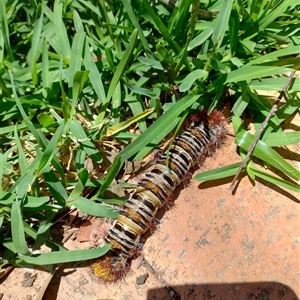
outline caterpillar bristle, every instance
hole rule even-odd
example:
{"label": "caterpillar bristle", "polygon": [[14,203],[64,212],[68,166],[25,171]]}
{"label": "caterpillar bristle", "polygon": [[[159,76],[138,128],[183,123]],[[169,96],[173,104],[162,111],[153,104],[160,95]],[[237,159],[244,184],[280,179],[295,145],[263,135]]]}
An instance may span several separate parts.
{"label": "caterpillar bristle", "polygon": [[169,210],[173,209],[175,206],[175,194],[173,193],[169,195],[168,195],[166,199],[166,209]]}
{"label": "caterpillar bristle", "polygon": [[92,265],[92,269],[95,276],[104,282],[110,283],[114,283],[124,279],[130,272],[130,266],[132,259],[141,256],[141,236],[149,230],[151,234],[157,229],[156,218],[155,218],[157,211],[163,207],[170,208],[174,206],[174,196],[179,190],[179,186],[189,187],[192,176],[192,172],[196,166],[201,167],[208,156],[212,156],[216,149],[222,146],[227,135],[227,121],[224,115],[215,109],[209,116],[206,110],[190,116],[184,124],[184,129],[182,133],[174,139],[167,153],[162,153],[159,151],[155,153],[152,165],[139,179],[137,187],[124,206],[120,211],[118,219],[112,224],[111,228],[104,239],[106,243],[111,244],[112,248],[106,255],[96,260]]}
{"label": "caterpillar bristle", "polygon": [[192,177],[192,173],[190,172],[188,172],[184,174],[182,181],[184,187],[186,188],[190,186],[191,181]]}
{"label": "caterpillar bristle", "polygon": [[157,222],[155,222],[154,220],[148,223],[148,229],[152,235],[157,229]]}
{"label": "caterpillar bristle", "polygon": [[92,270],[96,279],[100,280],[101,282],[108,283],[115,283],[124,280],[129,273],[131,273],[130,269],[130,265],[125,261],[121,259],[117,256],[112,256],[114,255],[110,252],[105,255],[99,259],[92,263]]}

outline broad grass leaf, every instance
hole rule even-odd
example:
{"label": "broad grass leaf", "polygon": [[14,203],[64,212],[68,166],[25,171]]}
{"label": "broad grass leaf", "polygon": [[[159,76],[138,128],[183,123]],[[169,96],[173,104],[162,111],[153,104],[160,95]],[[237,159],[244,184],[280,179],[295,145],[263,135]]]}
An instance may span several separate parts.
{"label": "broad grass leaf", "polygon": [[[0,4],[0,11],[1,17],[0,15],[1,27],[1,33],[3,37],[3,43],[5,46],[6,51],[8,52],[9,56],[13,57],[13,53],[10,42],[10,35],[8,23],[8,15],[6,12],[6,3],[5,1],[1,1]],[[4,58],[3,51],[5,49],[1,50],[3,49],[0,50],[1,56],[1,60],[0,61],[2,62]]]}
{"label": "broad grass leaf", "polygon": [[268,146],[273,147],[277,147],[291,145],[300,144],[300,133],[298,132],[281,132],[283,133],[277,132],[273,132],[275,133],[269,133],[269,134],[264,141]]}
{"label": "broad grass leaf", "polygon": [[249,97],[248,90],[246,89],[244,89],[242,94],[238,98],[232,108],[232,112],[233,112],[235,116],[240,117],[245,110],[249,104],[250,100],[250,95]]}
{"label": "broad grass leaf", "polygon": [[196,80],[200,79],[207,76],[208,74],[208,72],[200,69],[198,69],[189,73],[183,80],[179,87],[180,92],[185,92],[189,90],[192,86]]}
{"label": "broad grass leaf", "polygon": [[239,15],[235,4],[233,4],[230,17],[229,20],[229,30],[230,48],[230,53],[233,57],[236,51],[236,48],[239,41],[239,26],[240,24],[239,19]]}
{"label": "broad grass leaf", "polygon": [[209,39],[209,38],[212,34],[214,30],[214,26],[216,25],[212,25],[204,30],[198,35],[193,39],[191,41],[188,46],[187,50],[189,51],[195,49],[193,48],[197,47],[202,44],[207,40]]}
{"label": "broad grass leaf", "polygon": [[47,196],[41,197],[28,196],[25,202],[23,207],[26,208],[36,208],[41,206],[49,202],[50,198],[50,197]]}
{"label": "broad grass leaf", "polygon": [[43,125],[45,128],[54,124],[55,122],[55,120],[52,115],[44,113],[42,113],[38,115],[37,118],[41,125]]}
{"label": "broad grass leaf", "polygon": [[261,65],[252,66],[248,66],[248,65],[244,66],[239,69],[233,71],[228,74],[227,77],[226,83],[244,81],[249,81],[253,79],[266,77],[269,76],[276,75],[292,71],[292,68],[288,67],[279,67],[275,65],[275,66],[271,64],[268,66],[264,66],[266,65],[260,66]]}
{"label": "broad grass leaf", "polygon": [[[255,79],[251,81],[249,85],[252,89],[256,90],[265,91],[279,91],[283,88],[287,81],[287,78],[283,77],[284,78],[267,78]],[[291,85],[289,87],[288,91],[293,92],[299,92],[300,90],[300,78],[294,78],[292,81]]]}
{"label": "broad grass leaf", "polygon": [[164,70],[164,69],[160,62],[152,58],[148,58],[144,57],[140,56],[142,57],[138,57],[138,60],[144,64],[158,70]]}

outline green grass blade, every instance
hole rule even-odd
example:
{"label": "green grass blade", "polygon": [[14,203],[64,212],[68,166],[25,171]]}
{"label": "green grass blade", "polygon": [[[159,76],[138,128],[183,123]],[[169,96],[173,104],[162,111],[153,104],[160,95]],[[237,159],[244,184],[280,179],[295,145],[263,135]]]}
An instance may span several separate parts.
{"label": "green grass blade", "polygon": [[291,145],[300,144],[300,133],[298,132],[286,132],[282,133],[278,132],[270,133],[264,141],[268,146],[273,147],[277,147]]}
{"label": "green grass blade", "polygon": [[271,64],[268,66],[246,66],[232,72],[228,74],[227,78],[226,83],[242,81],[249,81],[253,79],[270,76],[276,75],[292,71],[294,69],[289,67],[284,67],[272,66]]}
{"label": "green grass blade", "polygon": [[53,25],[55,30],[56,36],[56,40],[57,44],[59,47],[60,53],[58,54],[62,54],[65,58],[70,58],[71,56],[71,50],[68,36],[67,31],[65,25],[63,21],[63,17],[62,13],[63,9],[63,3],[58,0],[54,2],[54,4]]}
{"label": "green grass blade", "polygon": [[89,71],[85,70],[87,71],[77,71],[74,76],[73,81],[72,98],[72,102],[70,115],[70,119],[72,119],[74,115],[78,101],[79,96],[81,92],[88,77]]}
{"label": "green grass blade", "polygon": [[95,63],[92,58],[89,48],[88,42],[86,40],[85,46],[84,63],[86,70],[89,70],[89,78],[91,82],[93,89],[94,89],[97,96],[101,103],[105,103],[106,94],[104,88],[103,82],[102,81],[102,77]]}
{"label": "green grass blade", "polygon": [[27,173],[22,174],[10,188],[9,191],[10,193],[17,192],[17,196],[21,199],[22,198],[27,194],[28,186],[30,186],[34,181],[36,177],[34,174],[37,168],[41,158],[41,155],[38,155],[29,166],[29,167],[26,172]]}
{"label": "green grass blade", "polygon": [[41,206],[49,202],[50,198],[48,196],[42,197],[38,197],[28,196],[27,200],[24,204],[24,209],[27,208],[36,208]]}
{"label": "green grass blade", "polygon": [[189,90],[191,90],[190,89],[196,80],[206,77],[207,77],[208,73],[208,72],[201,69],[196,69],[188,74],[183,80],[179,87],[180,92],[185,92]]}
{"label": "green grass blade", "polygon": [[300,188],[297,185],[282,179],[274,176],[271,174],[267,173],[252,166],[251,165],[251,170],[253,173],[253,175],[258,177],[277,186],[282,186],[280,187],[286,188],[297,193],[299,193],[300,192]]}
{"label": "green grass blade", "polygon": [[38,254],[30,256],[18,256],[18,258],[28,264],[41,265],[49,265],[62,263],[82,261],[93,259],[100,257],[108,252],[111,247],[110,245],[106,245],[102,247],[94,249],[83,250],[63,251],[46,253]]}
{"label": "green grass blade", "polygon": [[78,120],[75,119],[69,123],[70,125],[70,130],[76,141],[81,145],[83,149],[95,162],[100,163],[101,163],[102,159],[102,157],[98,150],[93,143],[92,143],[82,127]]}
{"label": "green grass blade", "polygon": [[84,28],[81,18],[79,14],[75,9],[73,12],[73,16],[74,26],[77,33],[84,32]]}
{"label": "green grass blade", "polygon": [[100,204],[92,201],[92,200],[80,196],[74,200],[67,203],[70,207],[72,205],[81,211],[94,216],[98,217],[117,218],[119,213],[116,209],[111,208],[105,205]]}
{"label": "green grass blade", "polygon": [[138,19],[135,15],[132,9],[132,7],[128,0],[122,0],[122,2],[131,21],[134,27],[134,28],[138,29],[138,34],[142,44],[147,53],[150,57],[152,57],[152,53],[148,43],[145,37],[141,27],[139,23]]}
{"label": "green grass blade", "polygon": [[239,40],[239,27],[240,23],[239,20],[239,16],[236,5],[233,5],[231,13],[229,20],[229,30],[230,48],[230,55],[233,56],[234,56],[236,52],[236,48],[238,44]]}
{"label": "green grass blade", "polygon": [[148,58],[144,57],[140,56],[142,57],[138,57],[138,60],[144,64],[158,70],[164,70],[163,66],[162,65],[159,61],[152,58]]}
{"label": "green grass blade", "polygon": [[16,198],[12,205],[11,216],[11,225],[12,237],[13,243],[17,252],[17,253],[25,255],[30,253],[26,242],[24,231],[23,220],[21,209],[21,204],[17,197]]}
{"label": "green grass blade", "polygon": [[51,222],[41,222],[38,229],[37,233],[36,242],[38,246],[41,246],[45,244],[48,238],[51,227],[54,224]]}
{"label": "green grass blade", "polygon": [[61,123],[50,141],[46,147],[41,159],[39,165],[37,169],[37,173],[42,171],[44,167],[50,163],[56,152],[56,146],[59,140],[60,139],[64,129],[64,122],[61,122]]}
{"label": "green grass blade", "polygon": [[121,168],[125,161],[121,154],[119,154],[114,160],[111,166],[110,167],[105,179],[100,189],[99,190],[98,195],[100,195],[108,188],[110,184],[116,177]]}
{"label": "green grass blade", "polygon": [[131,125],[132,124],[139,121],[139,120],[144,118],[152,113],[153,113],[154,109],[148,109],[144,111],[123,122],[121,122],[107,129],[106,135],[107,137],[115,134],[125,129]]}
{"label": "green grass blade", "polygon": [[[2,154],[0,151],[0,182],[3,183],[3,175],[8,173],[9,175],[13,167],[7,162],[9,156],[15,151],[15,147],[12,147],[9,149],[4,153]],[[5,195],[0,194],[0,198],[1,198]],[[3,189],[3,186],[2,187]]]}
{"label": "green grass blade", "polygon": [[17,126],[15,126],[14,135],[16,143],[18,150],[18,163],[20,168],[21,174],[24,174],[28,168],[29,166],[22,146],[17,132]]}
{"label": "green grass blade", "polygon": [[196,181],[200,181],[204,182],[205,181],[216,180],[233,176],[236,174],[239,168],[241,163],[239,162],[240,163],[235,163],[227,166],[218,168],[213,170],[211,170],[197,174],[194,178]]}
{"label": "green grass blade", "polygon": [[38,4],[38,5],[36,9],[36,18],[33,31],[32,38],[32,47],[31,47],[27,57],[27,60],[31,70],[33,83],[35,86],[38,82],[37,65],[37,59],[39,54],[38,49],[40,43],[41,35],[43,24],[43,16],[41,4]]}
{"label": "green grass blade", "polygon": [[153,21],[157,27],[159,31],[163,37],[168,43],[170,47],[174,52],[175,54],[179,54],[179,53],[181,50],[180,46],[177,44],[169,33],[168,30],[162,21],[156,13],[155,13],[148,0],[143,0],[143,4],[144,4],[146,10],[151,17]]}
{"label": "green grass blade", "polygon": [[[118,83],[126,68],[127,63],[128,64],[131,57],[135,48],[136,41],[137,39],[137,35],[138,31],[135,29],[130,38],[128,45],[124,54],[118,66],[117,67],[113,77],[110,85],[109,88],[106,99],[106,104],[110,101],[116,87]],[[95,123],[96,124],[98,124],[97,119]]]}
{"label": "green grass blade", "polygon": [[180,114],[182,113],[200,98],[200,95],[189,95],[184,97],[179,101],[173,105],[170,109],[166,111],[164,115],[162,116],[154,123],[138,138],[123,150],[121,152],[123,156],[124,153],[126,160],[135,155],[134,159],[136,160],[142,158],[152,150],[154,146],[158,143],[168,134],[174,129],[177,124],[176,120],[180,120]]}
{"label": "green grass blade", "polygon": [[148,97],[155,97],[156,95],[155,93],[149,90],[136,85],[134,85],[129,82],[128,81],[127,86],[133,93],[141,95],[144,95]]}
{"label": "green grass blade", "polygon": [[68,196],[66,190],[59,179],[56,176],[52,170],[47,166],[45,166],[45,167],[42,174],[43,174],[44,180],[46,182],[49,189],[49,190],[54,198],[55,198],[59,205],[64,206],[65,206],[65,201],[67,200]]}
{"label": "green grass blade", "polygon": [[210,36],[211,36],[214,31],[214,26],[216,25],[213,25],[207,28],[198,35],[190,42],[187,50],[189,51],[202,44],[207,40],[208,40]]}
{"label": "green grass blade", "polygon": [[[71,50],[71,54],[69,70],[69,80],[68,85],[69,83],[69,88],[74,86],[73,85],[75,80],[76,71],[77,72],[81,71],[82,57],[84,46],[85,40],[85,36],[86,36],[84,32],[79,32],[81,33],[75,33],[75,35],[73,41]],[[77,99],[77,97],[74,97],[74,93],[73,95],[73,99]]]}
{"label": "green grass blade", "polygon": [[[250,100],[250,96],[249,96],[247,88],[246,90],[245,88],[243,92],[241,95],[237,100],[232,108],[232,112],[233,112],[235,116],[240,117],[245,110],[249,104]],[[244,87],[246,86],[244,85],[240,85]]]}
{"label": "green grass blade", "polygon": [[13,52],[10,43],[10,35],[9,31],[7,15],[6,10],[6,3],[5,1],[1,1],[0,4],[0,17],[1,27],[0,25],[1,31],[1,35],[2,35],[5,47],[6,50],[11,58],[13,57]]}
{"label": "green grass blade", "polygon": [[[54,251],[67,251],[66,249],[58,244],[55,243],[49,240],[46,241],[46,246],[50,248]],[[36,240],[37,236],[37,232],[31,227],[26,223],[24,223],[24,227],[25,231],[26,234],[31,237],[35,240]]]}
{"label": "green grass blade", "polygon": [[74,188],[69,196],[67,201],[72,201],[76,200],[76,198],[80,196],[82,192],[85,187],[88,177],[88,171],[85,169],[83,169],[78,172],[78,179],[79,179],[76,184]]}
{"label": "green grass blade", "polygon": [[[271,165],[290,177],[296,180],[300,180],[300,172],[298,171],[286,161],[276,152],[270,147],[262,141],[258,141],[256,147],[254,148],[253,155],[261,159],[266,163]],[[238,133],[236,137],[236,144],[246,151],[248,150],[254,139],[254,136],[246,132],[242,131],[242,132]]]}
{"label": "green grass blade", "polygon": [[[249,87],[255,90],[268,91],[277,91],[281,90],[284,85],[286,84],[287,80],[286,78],[264,78],[260,79],[255,79],[250,82]],[[300,78],[294,78],[288,90],[291,92],[299,92],[300,90]]]}
{"label": "green grass blade", "polygon": [[264,29],[272,22],[277,18],[279,18],[285,12],[288,7],[294,4],[294,0],[285,0],[280,2],[282,3],[280,4],[275,8],[270,11],[270,13],[269,13],[260,20],[259,21],[259,29],[262,30]]}
{"label": "green grass blade", "polygon": [[50,88],[52,84],[49,72],[49,64],[48,47],[47,42],[45,38],[43,40],[42,60],[42,79],[43,87],[46,88]]}
{"label": "green grass blade", "polygon": [[286,48],[281,49],[274,51],[273,51],[265,55],[261,55],[257,58],[256,59],[252,59],[251,61],[244,65],[244,68],[249,67],[247,66],[258,65],[264,63],[271,63],[275,60],[282,57],[283,56],[288,56],[297,55],[299,52],[299,48],[300,47],[289,44]]}
{"label": "green grass blade", "polygon": [[217,17],[217,21],[212,35],[212,40],[214,44],[218,49],[222,42],[227,28],[231,11],[232,4],[234,0],[224,0],[220,11]]}

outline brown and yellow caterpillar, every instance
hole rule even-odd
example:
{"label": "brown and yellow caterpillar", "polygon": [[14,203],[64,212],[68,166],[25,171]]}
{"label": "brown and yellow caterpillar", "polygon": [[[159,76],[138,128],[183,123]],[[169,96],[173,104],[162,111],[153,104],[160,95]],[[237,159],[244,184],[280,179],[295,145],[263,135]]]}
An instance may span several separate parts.
{"label": "brown and yellow caterpillar", "polygon": [[95,275],[100,279],[106,282],[115,282],[124,278],[130,270],[131,260],[139,256],[141,250],[140,240],[142,235],[148,230],[155,228],[155,216],[158,210],[172,199],[172,195],[178,186],[182,183],[188,183],[191,177],[191,171],[194,166],[201,165],[207,156],[211,156],[214,151],[222,145],[227,133],[225,116],[220,112],[215,110],[208,116],[203,112],[191,117],[191,123],[174,141],[167,153],[159,155],[154,164],[141,178],[136,189],[120,212],[119,216],[112,226],[105,238],[105,242],[111,244],[111,250],[105,255],[95,261],[92,265],[92,269]]}

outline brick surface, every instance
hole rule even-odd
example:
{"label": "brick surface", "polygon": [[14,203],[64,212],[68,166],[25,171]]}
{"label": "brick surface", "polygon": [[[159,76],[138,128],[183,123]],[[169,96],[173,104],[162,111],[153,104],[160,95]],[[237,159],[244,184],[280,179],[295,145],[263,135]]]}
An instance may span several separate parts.
{"label": "brick surface", "polygon": [[[59,269],[54,275],[44,295],[44,300],[56,299],[60,300],[99,299],[132,300],[175,299],[190,300],[194,299],[239,300],[266,300],[279,299],[287,300],[298,299],[300,278],[299,263],[299,196],[261,181],[252,182],[246,175],[240,181],[234,193],[229,189],[230,180],[200,184],[193,181],[191,186],[182,190],[173,209],[165,213],[158,230],[147,240],[144,249],[144,255],[151,268],[142,266],[127,278],[125,282],[114,285],[104,285],[92,279],[89,267],[67,265]],[[45,271],[35,270],[36,278],[31,287],[24,286],[24,274],[27,270],[16,268],[2,280],[0,288],[4,300],[38,299],[50,273]],[[209,169],[239,161],[239,156],[235,153],[236,149],[232,138],[214,157],[207,160],[203,169]],[[149,276],[143,285],[136,285],[136,278],[147,273]]]}

